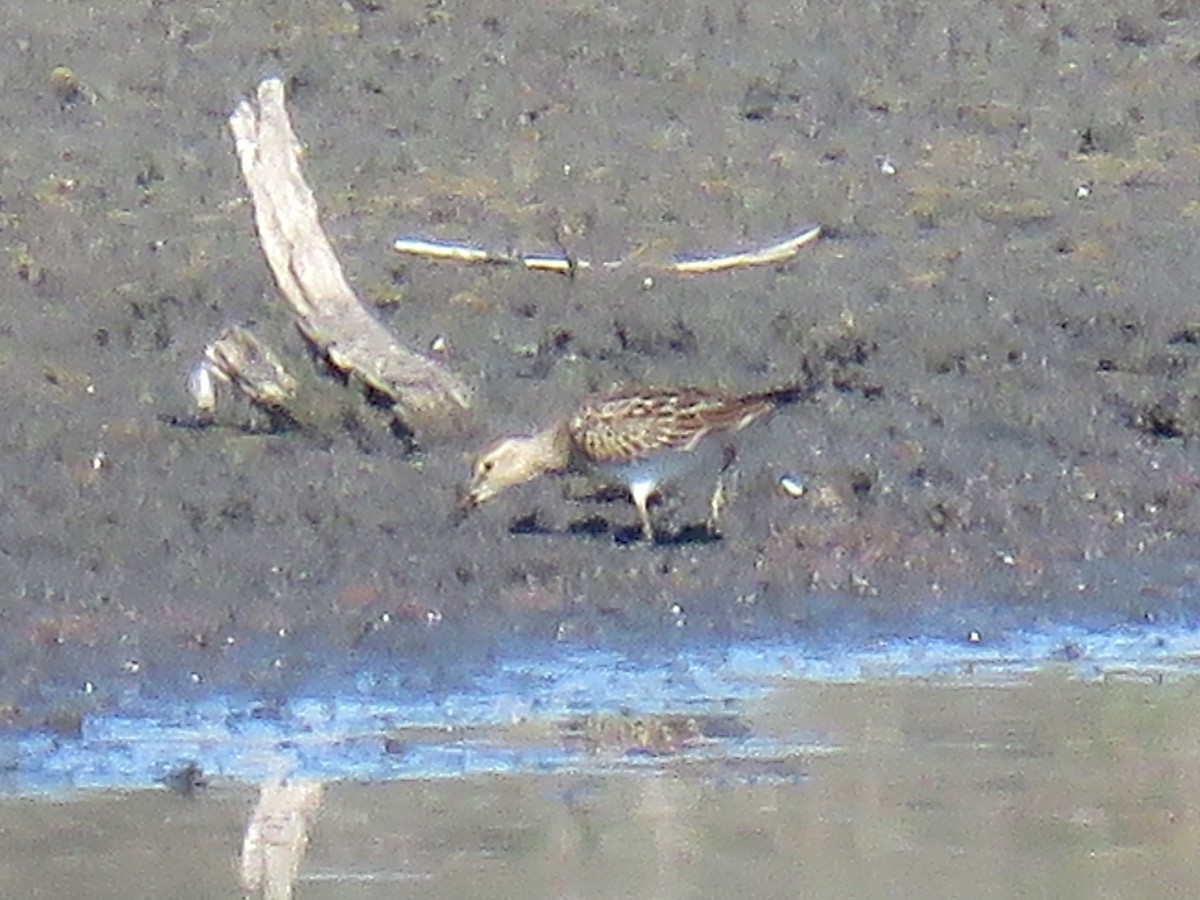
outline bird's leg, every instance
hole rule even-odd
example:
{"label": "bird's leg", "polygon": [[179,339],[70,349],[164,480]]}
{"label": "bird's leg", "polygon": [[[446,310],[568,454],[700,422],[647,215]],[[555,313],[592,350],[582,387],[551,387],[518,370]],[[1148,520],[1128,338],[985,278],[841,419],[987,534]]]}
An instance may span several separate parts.
{"label": "bird's leg", "polygon": [[725,483],[726,475],[732,467],[736,459],[736,449],[732,446],[724,447],[723,463],[718,475],[717,481],[709,503],[709,515],[705,525],[709,534],[714,537],[719,537],[719,516],[729,498]]}
{"label": "bird's leg", "polygon": [[718,477],[714,490],[710,498],[709,507],[709,514],[706,524],[707,531],[713,537],[719,537],[719,516],[728,499],[725,487],[725,477],[723,471]]}
{"label": "bird's leg", "polygon": [[639,514],[641,521],[644,539],[652,544],[655,540],[655,534],[648,511],[648,501],[654,490],[654,485],[649,483],[636,482],[630,486],[630,492]]}

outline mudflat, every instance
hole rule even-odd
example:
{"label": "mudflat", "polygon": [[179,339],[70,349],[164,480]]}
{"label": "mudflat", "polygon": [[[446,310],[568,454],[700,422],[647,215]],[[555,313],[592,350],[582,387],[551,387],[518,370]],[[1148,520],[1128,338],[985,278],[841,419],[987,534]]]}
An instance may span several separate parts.
{"label": "mudflat", "polygon": [[[394,659],[431,684],[510,640],[659,643],[667,635],[748,636],[843,628],[954,634],[1046,617],[1109,623],[1192,616],[1195,604],[1200,330],[1196,315],[1195,85],[1200,23],[1187,5],[989,4],[964,21],[960,4],[478,4],[100,5],[43,1],[11,10],[3,59],[5,304],[0,340],[3,482],[0,500],[0,583],[4,584],[0,705],[10,724],[63,726],[128,694],[199,685],[282,691],[331,660]],[[283,76],[325,226],[357,290],[407,343],[439,350],[480,392],[475,431],[425,446],[397,438],[387,417],[312,361],[277,298],[256,239],[225,120],[265,75]],[[791,383],[807,364],[824,385],[814,400],[756,427],[740,451],[719,541],[693,539],[712,485],[684,483],[654,515],[668,524],[665,540],[647,546],[629,504],[581,500],[575,483],[544,479],[457,523],[450,514],[474,453],[491,437],[553,422],[588,392],[644,383],[754,391]],[[215,427],[189,428],[185,376],[211,338],[232,322],[250,323],[287,357],[319,412],[305,428],[277,429],[247,406],[225,405]],[[630,263],[616,270],[562,274],[417,261],[389,249],[397,234]],[[638,262],[764,245],[816,222],[827,234],[788,264],[699,276],[648,275]]]}

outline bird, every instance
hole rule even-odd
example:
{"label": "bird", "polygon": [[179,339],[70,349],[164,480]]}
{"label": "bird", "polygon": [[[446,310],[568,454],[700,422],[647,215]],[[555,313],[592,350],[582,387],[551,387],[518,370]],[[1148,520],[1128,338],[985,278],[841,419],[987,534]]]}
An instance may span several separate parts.
{"label": "bird", "polygon": [[[812,383],[759,392],[735,395],[698,388],[633,388],[588,396],[568,418],[534,433],[502,438],[485,447],[475,460],[471,478],[457,505],[464,513],[491,500],[508,489],[547,475],[578,471],[604,481],[623,485],[638,510],[643,539],[653,544],[657,537],[647,505],[663,484],[678,480],[696,469],[715,468],[722,474],[728,462],[725,449],[715,439],[717,435],[734,433],[767,416],[779,406],[805,399],[814,392]],[[714,530],[724,489],[719,477],[708,525]]]}

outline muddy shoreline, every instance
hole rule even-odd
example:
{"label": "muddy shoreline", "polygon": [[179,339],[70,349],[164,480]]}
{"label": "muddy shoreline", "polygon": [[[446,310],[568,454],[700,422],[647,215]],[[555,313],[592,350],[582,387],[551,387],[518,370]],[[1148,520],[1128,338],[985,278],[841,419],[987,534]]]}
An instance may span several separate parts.
{"label": "muddy shoreline", "polygon": [[[1195,105],[1200,22],[1182,6],[1112,8],[1097,20],[1093,4],[988,7],[965,29],[954,4],[811,8],[765,3],[667,13],[650,3],[522,10],[497,1],[462,10],[300,2],[281,10],[135,4],[109,9],[52,1],[13,12],[0,113],[8,123],[2,195],[7,250],[2,413],[0,713],[18,728],[117,704],[131,681],[144,691],[186,681],[271,687],[361,652],[386,657],[436,685],[448,658],[484,664],[510,641],[629,643],[668,653],[673,640],[849,632],[968,634],[1053,619],[1104,624],[1193,620],[1196,612],[1197,432],[1200,426]],[[577,503],[566,482],[534,484],[457,525],[448,513],[480,441],[566,412],[583,393],[620,384],[692,384],[746,391],[790,382],[807,362],[825,384],[816,401],[770,420],[743,449],[722,541],[690,540],[709,488],[687,485],[661,511],[681,539],[650,547],[626,540],[634,521],[628,504]],[[283,74],[326,228],[357,289],[413,347],[445,341],[452,364],[480,387],[482,418],[476,433],[421,448],[395,438],[386,417],[311,361],[278,302],[259,250],[224,120],[266,74]],[[786,266],[693,278],[575,277],[407,261],[388,250],[398,233],[606,258],[757,246],[814,221],[828,236]],[[326,412],[313,428],[272,431],[244,407],[213,429],[184,428],[186,371],[221,327],[250,321],[284,351]],[[784,474],[807,485],[797,500],[777,488]]]}

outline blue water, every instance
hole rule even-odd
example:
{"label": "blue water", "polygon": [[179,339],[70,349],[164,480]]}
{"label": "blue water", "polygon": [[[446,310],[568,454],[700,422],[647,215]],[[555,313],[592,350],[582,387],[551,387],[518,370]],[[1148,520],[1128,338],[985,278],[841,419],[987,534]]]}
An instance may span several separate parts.
{"label": "blue water", "polygon": [[[1185,679],[1200,673],[1200,628],[1148,625],[1097,631],[1058,626],[985,642],[920,639],[876,641],[854,647],[763,641],[681,649],[670,659],[610,650],[560,649],[499,660],[457,687],[435,691],[413,685],[412,673],[399,666],[376,665],[340,678],[328,677],[286,698],[196,691],[184,697],[128,695],[105,710],[86,713],[78,730],[68,734],[22,733],[0,736],[0,791],[10,794],[56,794],[78,790],[153,787],[183,767],[194,766],[206,780],[252,783],[283,775],[324,780],[384,780],[572,770],[597,764],[555,741],[515,743],[497,732],[516,723],[561,722],[587,715],[737,715],[789,680],[829,683],[908,679],[960,679],[1004,685],[1049,667],[1084,680],[1123,677]],[[779,747],[752,735],[707,743],[700,753],[731,758],[771,755],[805,739],[798,734]]]}

